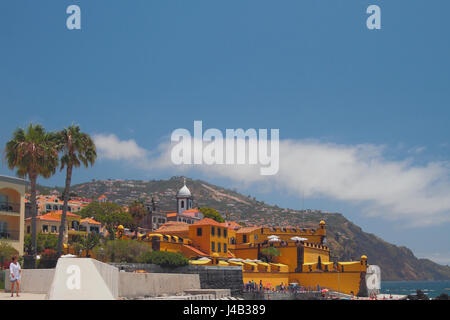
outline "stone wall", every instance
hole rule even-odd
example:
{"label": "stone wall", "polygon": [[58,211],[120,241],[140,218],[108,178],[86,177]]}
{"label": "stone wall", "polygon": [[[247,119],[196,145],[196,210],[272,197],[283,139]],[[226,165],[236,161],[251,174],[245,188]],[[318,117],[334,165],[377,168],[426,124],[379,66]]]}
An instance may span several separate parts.
{"label": "stone wall", "polygon": [[193,266],[193,265],[175,268],[164,268],[160,266],[152,264],[134,264],[132,263],[128,264],[110,263],[119,269],[128,272],[132,272],[136,270],[144,270],[149,273],[168,273],[191,274],[199,274],[200,284],[202,289],[230,289],[232,296],[241,296],[242,294],[243,283],[242,270],[239,266],[234,267],[224,266],[219,267],[213,266]]}

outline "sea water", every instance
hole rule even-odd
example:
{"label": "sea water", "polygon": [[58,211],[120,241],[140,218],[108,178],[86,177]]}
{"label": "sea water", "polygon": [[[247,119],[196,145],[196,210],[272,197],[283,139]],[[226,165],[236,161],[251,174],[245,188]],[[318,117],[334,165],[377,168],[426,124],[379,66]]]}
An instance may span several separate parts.
{"label": "sea water", "polygon": [[443,293],[450,295],[450,280],[446,280],[442,281],[381,281],[381,293],[388,294],[394,294],[407,295],[411,294],[415,296],[417,288],[418,289],[422,290],[424,294],[428,295],[431,299]]}

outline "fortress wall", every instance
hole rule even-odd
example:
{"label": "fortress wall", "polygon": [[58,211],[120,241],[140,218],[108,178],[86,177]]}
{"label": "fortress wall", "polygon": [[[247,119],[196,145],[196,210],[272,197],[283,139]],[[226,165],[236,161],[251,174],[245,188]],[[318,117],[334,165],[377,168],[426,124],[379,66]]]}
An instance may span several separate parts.
{"label": "fortress wall", "polygon": [[255,282],[259,287],[260,280],[262,280],[264,286],[267,287],[269,286],[274,287],[282,283],[285,285],[289,283],[289,274],[287,273],[265,272],[244,272],[243,275],[243,279],[244,283],[248,283],[250,281],[255,281]]}
{"label": "fortress wall", "polygon": [[359,290],[360,284],[360,272],[346,272],[342,273],[332,272],[311,272],[309,273],[294,273],[290,274],[290,282],[296,282],[303,286],[317,287],[317,283],[321,287],[325,287],[338,292],[349,294],[353,291],[354,295],[357,295]]}
{"label": "fortress wall", "polygon": [[[50,288],[54,275],[56,269],[22,269],[21,279],[20,284],[20,292],[44,294],[48,292]],[[9,269],[7,269],[5,273],[6,273],[5,284],[5,292],[10,292],[11,286],[9,275]]]}
{"label": "fortress wall", "polygon": [[172,294],[180,293],[188,289],[200,289],[200,280],[198,274],[178,274],[156,273],[137,273],[119,272],[119,296],[122,297],[131,298],[147,296],[155,296],[163,294],[174,295]]}

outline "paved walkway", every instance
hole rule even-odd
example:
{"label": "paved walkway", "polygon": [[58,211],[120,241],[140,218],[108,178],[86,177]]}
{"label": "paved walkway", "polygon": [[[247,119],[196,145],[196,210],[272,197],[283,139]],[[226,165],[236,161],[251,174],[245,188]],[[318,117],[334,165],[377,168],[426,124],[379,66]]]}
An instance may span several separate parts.
{"label": "paved walkway", "polygon": [[24,293],[20,293],[19,291],[19,297],[16,297],[16,294],[14,294],[14,297],[11,297],[11,293],[7,292],[0,291],[0,300],[44,300],[46,295],[44,294]]}

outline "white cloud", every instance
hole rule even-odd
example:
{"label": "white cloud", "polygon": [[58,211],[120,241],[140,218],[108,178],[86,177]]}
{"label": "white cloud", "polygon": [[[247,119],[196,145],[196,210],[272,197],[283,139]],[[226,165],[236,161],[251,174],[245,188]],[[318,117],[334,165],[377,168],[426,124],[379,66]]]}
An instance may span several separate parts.
{"label": "white cloud", "polygon": [[97,150],[99,154],[102,158],[114,160],[132,160],[145,159],[147,153],[145,149],[140,148],[134,140],[119,140],[116,135],[112,134],[106,135],[102,134],[98,134],[93,136],[94,141],[96,145]]}
{"label": "white cloud", "polygon": [[324,197],[349,203],[362,205],[364,214],[391,220],[397,220],[408,226],[425,226],[450,221],[450,167],[448,162],[433,162],[420,166],[414,164],[411,158],[400,161],[387,160],[383,146],[369,145],[342,145],[312,141],[300,141],[286,140],[280,141],[280,168],[278,174],[273,176],[263,176],[259,174],[259,166],[251,165],[206,165],[174,166],[170,160],[171,144],[161,144],[158,148],[156,157],[150,157],[148,152],[137,145],[134,140],[121,141],[113,135],[105,136],[99,135],[94,137],[101,154],[106,158],[117,160],[139,160],[141,168],[154,170],[165,169],[186,171],[194,169],[211,176],[220,176],[249,185],[262,185],[269,190],[281,190],[300,197],[304,191],[305,197]]}

